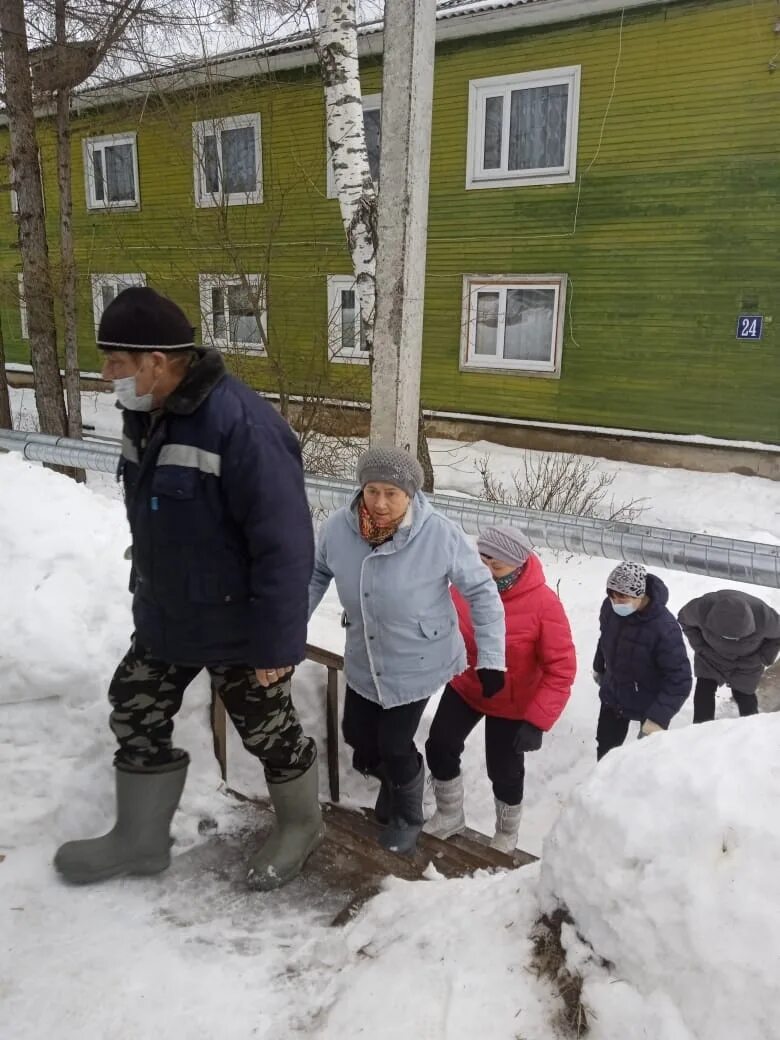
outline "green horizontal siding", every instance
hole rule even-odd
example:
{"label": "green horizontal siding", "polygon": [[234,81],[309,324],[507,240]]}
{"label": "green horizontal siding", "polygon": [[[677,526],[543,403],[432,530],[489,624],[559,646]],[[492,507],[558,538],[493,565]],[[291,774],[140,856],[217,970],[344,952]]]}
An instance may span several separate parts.
{"label": "green horizontal siding", "polygon": [[[619,17],[458,41],[438,46],[435,83],[422,389],[425,406],[446,411],[780,442],[780,366],[777,326],[770,320],[777,305],[780,160],[779,84],[768,68],[776,46],[774,0],[712,0],[635,12]],[[365,396],[369,387],[367,369],[326,363],[326,275],[350,271],[336,203],[326,195],[324,109],[315,69],[256,79],[86,113],[73,123],[75,230],[82,281],[80,325],[83,367],[97,367],[88,274],[143,271],[151,284],[174,296],[198,322],[197,273],[231,273],[239,262],[250,273],[268,272],[270,341],[293,391]],[[582,65],[577,184],[465,190],[469,80],[568,65]],[[561,379],[460,372],[462,279],[464,274],[564,273],[570,276]],[[228,239],[218,213],[193,205],[191,121],[252,111],[263,117],[264,204],[227,210]],[[140,213],[89,213],[84,202],[81,138],[127,130],[137,131],[141,200]],[[27,360],[19,336],[13,223],[8,213],[0,221],[3,326],[11,359]],[[56,240],[56,181],[51,126],[41,126],[49,231]],[[739,312],[764,313],[768,318],[761,343],[738,343],[734,335]],[[243,362],[240,373],[261,388],[274,389],[278,380],[271,361]],[[363,68],[363,93],[381,90],[381,69],[372,61]]]}

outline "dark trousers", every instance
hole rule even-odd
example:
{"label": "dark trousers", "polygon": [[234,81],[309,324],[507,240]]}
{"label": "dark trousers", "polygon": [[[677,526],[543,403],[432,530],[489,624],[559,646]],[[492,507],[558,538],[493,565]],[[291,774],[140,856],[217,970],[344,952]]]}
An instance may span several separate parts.
{"label": "dark trousers", "polygon": [[[173,719],[181,707],[185,690],[202,670],[199,666],[176,665],[154,659],[133,637],[130,649],[118,667],[109,688],[109,699],[112,709],[110,725],[119,743],[114,762],[143,768],[166,764],[186,756],[186,752],[172,745]],[[307,771],[316,757],[316,745],[302,731],[291,697],[291,679],[267,688],[259,685],[253,667],[239,665],[209,667],[214,695],[220,696],[247,750],[262,762],[269,782],[280,783],[297,778]]]}
{"label": "dark trousers", "polygon": [[345,741],[353,750],[353,764],[356,771],[381,778],[384,774],[394,786],[403,786],[413,781],[420,771],[421,757],[413,740],[428,698],[387,709],[363,697],[347,686],[342,724],[342,730]]}
{"label": "dark trousers", "polygon": [[522,801],[524,789],[524,752],[517,748],[518,733],[522,725],[522,721],[484,715],[466,703],[449,684],[443,692],[426,744],[426,759],[433,778],[444,781],[451,780],[460,775],[460,765],[466,739],[483,717],[485,721],[485,746],[487,769],[495,797],[506,804],[515,805]]}
{"label": "dark trousers", "polygon": [[597,760],[603,758],[606,753],[614,748],[622,745],[626,738],[630,723],[629,719],[616,713],[613,709],[602,703],[597,724]]}
{"label": "dark trousers", "polygon": [[[704,678],[697,678],[694,694],[694,710],[693,723],[699,723],[713,720],[715,716],[715,696],[719,684],[716,680]],[[756,694],[748,694],[732,689],[732,696],[737,705],[740,716],[746,716],[758,714],[758,704]]]}

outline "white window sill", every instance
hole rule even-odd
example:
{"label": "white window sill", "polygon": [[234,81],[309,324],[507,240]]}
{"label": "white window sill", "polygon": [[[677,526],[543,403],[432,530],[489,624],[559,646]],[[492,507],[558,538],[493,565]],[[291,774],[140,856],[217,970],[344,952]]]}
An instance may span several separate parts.
{"label": "white window sill", "polygon": [[570,184],[576,182],[576,171],[568,171],[561,173],[536,173],[529,176],[506,175],[467,177],[466,186],[467,190],[517,187],[565,184]]}
{"label": "white window sill", "polygon": [[336,364],[346,364],[363,366],[367,366],[370,362],[370,358],[367,356],[333,355],[332,355],[328,358],[330,362]]}
{"label": "white window sill", "polygon": [[246,356],[262,358],[267,358],[267,353],[265,349],[255,344],[231,343],[224,341],[213,341],[214,348],[227,355],[237,354],[242,356]]}
{"label": "white window sill", "polygon": [[533,367],[518,364],[514,365],[502,361],[496,362],[483,361],[477,362],[469,361],[460,363],[460,371],[481,374],[502,375],[554,379],[560,379],[560,370],[551,365],[540,365]]}
{"label": "white window sill", "polygon": [[139,201],[129,201],[127,202],[113,202],[105,204],[98,202],[97,203],[91,202],[87,205],[88,212],[112,212],[116,211],[129,212],[139,212],[141,208]]}
{"label": "white window sill", "polygon": [[215,208],[223,206],[258,205],[263,203],[263,197],[261,192],[256,192],[237,195],[220,196],[216,195],[212,196],[205,196],[194,199],[196,208]]}

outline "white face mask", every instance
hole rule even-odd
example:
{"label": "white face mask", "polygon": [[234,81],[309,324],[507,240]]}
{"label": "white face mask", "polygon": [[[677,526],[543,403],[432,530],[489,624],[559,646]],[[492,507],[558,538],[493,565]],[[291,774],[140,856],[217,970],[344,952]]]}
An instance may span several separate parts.
{"label": "white face mask", "polygon": [[153,400],[152,393],[137,395],[135,375],[113,380],[113,389],[119,403],[124,409],[140,412],[150,412],[153,408]]}

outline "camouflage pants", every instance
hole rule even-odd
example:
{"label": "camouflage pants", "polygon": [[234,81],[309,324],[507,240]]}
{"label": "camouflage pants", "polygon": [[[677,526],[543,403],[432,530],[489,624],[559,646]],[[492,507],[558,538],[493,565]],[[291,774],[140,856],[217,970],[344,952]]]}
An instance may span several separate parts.
{"label": "camouflage pants", "polygon": [[[112,708],[110,726],[119,743],[114,762],[143,768],[166,764],[185,757],[187,752],[172,745],[173,719],[180,708],[185,690],[202,670],[199,666],[175,665],[152,658],[133,638],[130,649],[118,667],[109,688],[109,700]],[[290,679],[267,688],[259,685],[253,667],[239,665],[208,667],[214,693],[221,698],[247,750],[263,762],[268,782],[279,783],[296,778],[306,772],[317,754],[314,742],[303,734],[292,700]]]}

